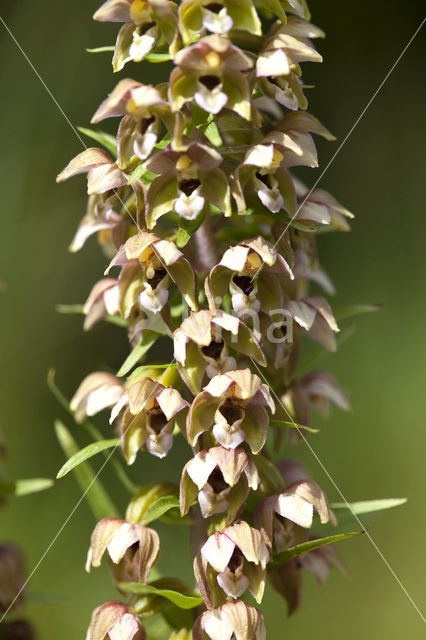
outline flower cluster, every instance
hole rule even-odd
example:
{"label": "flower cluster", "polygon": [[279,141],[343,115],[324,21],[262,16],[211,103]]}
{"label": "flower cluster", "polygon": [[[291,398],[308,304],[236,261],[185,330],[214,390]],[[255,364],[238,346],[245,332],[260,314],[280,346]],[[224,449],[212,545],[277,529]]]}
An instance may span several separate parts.
{"label": "flower cluster", "polygon": [[[154,86],[127,78],[120,81],[96,111],[92,123],[120,117],[116,141],[98,131],[94,134],[109,149],[90,148],[73,159],[58,177],[59,182],[79,173],[88,173],[89,205],[70,248],[75,252],[95,233],[109,263],[104,278],[94,285],[84,306],[85,330],[105,319],[126,326],[132,351],[117,376],[99,370],[83,380],[70,405],[80,423],[107,407],[126,462],[131,465],[148,453],[161,459],[170,454],[176,436],[184,439],[192,451],[181,475],[179,495],[161,484],[145,487],[131,502],[125,520],[109,517],[100,521],[93,532],[87,566],[97,567],[107,553],[116,588],[129,601],[104,603],[93,612],[88,640],[145,639],[142,620],[162,611],[175,637],[202,640],[263,640],[266,631],[260,610],[240,599],[248,591],[260,605],[267,579],[284,596],[292,613],[300,602],[300,573],[303,566],[323,582],[331,565],[339,562],[334,548],[318,546],[299,558],[296,547],[318,538],[312,530],[316,511],[321,523],[336,522],[322,489],[296,464],[288,460],[274,466],[283,436],[291,441],[301,437],[300,425],[310,428],[312,410],[325,410],[330,402],[347,409],[348,403],[336,381],[326,372],[299,373],[300,352],[306,337],[333,352],[339,328],[329,304],[320,293],[332,294],[334,286],[319,264],[314,233],[318,228],[347,230],[350,214],[333,196],[320,189],[309,192],[296,176],[297,168],[319,166],[313,134],[332,141],[333,136],[307,109],[301,62],[322,62],[312,40],[324,34],[312,24],[305,0],[218,0],[183,0],[177,5],[167,0],[107,0],[95,14],[95,20],[122,23],[114,50],[113,67],[118,72],[130,61],[174,61],[169,79]],[[194,570],[198,596],[172,578],[153,579],[161,542],[155,530],[147,527],[154,509],[164,515],[169,497],[174,521],[179,516],[193,528]],[[164,336],[174,355],[171,365],[154,363],[152,345]],[[171,590],[196,601],[190,617],[177,614],[179,598],[169,598]],[[291,560],[279,560],[291,548]],[[309,293],[311,282],[319,291]]]}

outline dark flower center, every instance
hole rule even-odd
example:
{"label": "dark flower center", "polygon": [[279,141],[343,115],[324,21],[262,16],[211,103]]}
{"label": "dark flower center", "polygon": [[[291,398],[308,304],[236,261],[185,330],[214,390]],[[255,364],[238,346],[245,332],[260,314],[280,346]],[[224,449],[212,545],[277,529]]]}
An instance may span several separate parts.
{"label": "dark flower center", "polygon": [[200,180],[196,179],[187,179],[189,180],[184,180],[179,183],[179,188],[188,198],[201,184]]}
{"label": "dark flower center", "polygon": [[149,280],[149,284],[151,285],[152,289],[156,289],[157,287],[167,274],[167,271],[164,269],[157,269],[159,270],[155,270],[155,272],[154,276],[150,279]]}
{"label": "dark flower center", "polygon": [[223,5],[219,3],[213,2],[206,5],[205,4],[205,8],[214,13],[219,14],[222,9],[223,9]]}
{"label": "dark flower center", "polygon": [[217,76],[213,75],[204,75],[199,77],[199,79],[200,83],[204,85],[209,91],[213,91],[217,86],[221,84],[220,80]]}
{"label": "dark flower center", "polygon": [[270,176],[267,174],[262,174],[258,172],[256,172],[256,178],[259,180],[269,188],[271,188],[270,181]]}
{"label": "dark flower center", "polygon": [[237,406],[231,401],[227,400],[221,407],[220,412],[223,416],[229,425],[233,424],[238,420],[242,418],[243,412],[241,408]]}
{"label": "dark flower center", "polygon": [[228,567],[231,572],[234,573],[242,566],[244,559],[244,557],[242,553],[238,547],[235,547],[234,551],[228,564]]}
{"label": "dark flower center", "polygon": [[143,35],[147,33],[150,29],[156,25],[156,24],[153,20],[152,22],[148,22],[144,24],[140,27],[140,35]]}
{"label": "dark flower center", "polygon": [[239,276],[237,275],[233,277],[233,281],[237,287],[238,287],[242,290],[245,295],[249,295],[253,290],[252,278],[248,276]]}
{"label": "dark flower center", "polygon": [[167,419],[165,415],[164,415],[162,411],[158,412],[160,413],[154,413],[149,415],[149,420],[150,426],[158,436],[162,429],[167,423]]}
{"label": "dark flower center", "polygon": [[207,346],[202,347],[201,350],[204,355],[213,359],[216,360],[220,357],[224,346],[223,340],[219,340],[217,341],[213,341]]}
{"label": "dark flower center", "polygon": [[208,479],[208,482],[216,494],[220,493],[229,487],[225,480],[221,471],[217,466],[210,475]]}
{"label": "dark flower center", "polygon": [[144,134],[145,134],[150,125],[155,121],[155,117],[151,116],[153,117],[145,118],[143,119],[141,125],[141,133]]}

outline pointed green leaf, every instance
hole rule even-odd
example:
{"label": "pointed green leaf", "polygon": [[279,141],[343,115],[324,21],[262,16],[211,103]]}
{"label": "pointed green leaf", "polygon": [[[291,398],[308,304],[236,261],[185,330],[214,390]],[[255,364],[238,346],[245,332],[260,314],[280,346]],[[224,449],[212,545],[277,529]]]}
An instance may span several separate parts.
{"label": "pointed green leaf", "polygon": [[0,496],[4,496],[13,495],[19,497],[42,491],[48,489],[54,484],[53,480],[45,478],[33,478],[31,479],[23,479],[12,482],[0,482]]}
{"label": "pointed green leaf", "polygon": [[90,53],[97,53],[110,52],[114,52],[115,48],[114,44],[110,46],[103,46],[95,48],[86,48],[86,51]]}
{"label": "pointed green leaf", "polygon": [[[99,520],[105,517],[118,517],[121,516],[98,478],[99,472],[96,475],[88,462],[84,462],[77,467],[73,471],[86,499],[96,520]],[[69,431],[61,421],[57,420],[55,423],[55,429],[58,440],[63,450],[67,457],[72,457],[79,451],[79,447]]]}
{"label": "pointed green leaf", "polygon": [[216,123],[213,119],[210,123],[209,121],[205,126],[200,127],[200,128],[212,144],[212,145],[216,147],[220,147],[223,143]]}
{"label": "pointed green leaf", "polygon": [[154,331],[146,330],[143,339],[135,346],[117,373],[117,376],[120,377],[124,376],[132,369],[134,365],[138,363],[141,358],[146,354],[151,347],[156,341],[160,334]]}
{"label": "pointed green leaf", "polygon": [[339,310],[335,314],[336,320],[340,321],[359,315],[367,313],[375,312],[380,310],[383,304],[377,303],[359,303],[361,304],[356,304],[345,307]]}
{"label": "pointed green leaf", "polygon": [[331,508],[336,511],[347,511],[354,515],[358,515],[370,513],[374,513],[380,511],[393,508],[405,504],[408,500],[405,498],[400,498],[396,499],[383,499],[366,501],[362,501],[350,503],[332,503]]}
{"label": "pointed green leaf", "polygon": [[173,508],[179,508],[179,497],[173,493],[169,495],[160,497],[150,506],[144,514],[141,520],[141,524],[146,525],[151,522],[158,519],[166,513]]}
{"label": "pointed green leaf", "polygon": [[277,555],[274,559],[268,566],[269,569],[275,569],[289,562],[290,560],[303,554],[314,550],[326,545],[335,543],[356,536],[361,535],[364,531],[357,531],[343,534],[339,534],[313,540],[297,545],[286,550]]}
{"label": "pointed green leaf", "polygon": [[57,475],[57,479],[61,478],[68,474],[73,469],[86,460],[103,451],[110,448],[115,448],[119,446],[120,442],[120,438],[113,438],[115,439],[104,440],[95,442],[87,446],[79,451],[68,460],[61,468]]}
{"label": "pointed green leaf", "polygon": [[181,609],[191,609],[200,606],[203,602],[202,596],[188,595],[169,589],[159,589],[151,585],[145,585],[133,582],[123,582],[118,584],[118,588],[128,593],[139,595],[144,595],[151,594],[161,596],[169,600]]}
{"label": "pointed green leaf", "polygon": [[[113,457],[111,463],[115,471],[118,478],[121,482],[126,490],[133,496],[140,488],[128,475],[125,469],[118,459]],[[48,387],[64,410],[70,414],[74,419],[74,413],[70,408],[68,400],[56,384],[55,379],[55,370],[50,368],[47,378],[47,383]],[[103,440],[103,435],[97,428],[97,427],[87,420],[79,425],[85,429],[94,441],[99,441]],[[105,450],[104,457],[107,459],[108,455]]]}
{"label": "pointed green leaf", "polygon": [[78,131],[79,131],[88,137],[96,141],[102,145],[115,157],[117,156],[117,145],[116,138],[112,135],[105,132],[101,130],[93,130],[81,127],[77,127]]}
{"label": "pointed green leaf", "polygon": [[183,248],[187,243],[191,237],[197,230],[201,225],[205,218],[205,213],[206,212],[202,211],[195,220],[187,220],[183,218],[180,218],[179,223],[179,228],[176,243],[179,248]]}
{"label": "pointed green leaf", "polygon": [[310,433],[319,433],[319,429],[312,428],[289,421],[279,420],[271,420],[270,422],[270,426],[273,427],[280,427],[293,428],[307,431]]}
{"label": "pointed green leaf", "polygon": [[177,486],[169,482],[159,483],[153,482],[140,489],[132,498],[126,510],[126,514],[125,519],[129,522],[136,524],[142,522],[147,511],[158,499],[176,492]]}

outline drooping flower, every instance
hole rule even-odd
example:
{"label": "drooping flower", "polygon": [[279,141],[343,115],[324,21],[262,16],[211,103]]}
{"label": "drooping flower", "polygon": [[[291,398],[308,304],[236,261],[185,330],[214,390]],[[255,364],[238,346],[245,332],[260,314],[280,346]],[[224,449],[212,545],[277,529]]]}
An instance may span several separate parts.
{"label": "drooping flower", "polygon": [[137,62],[143,60],[149,53],[155,49],[163,35],[172,52],[176,46],[177,32],[177,11],[174,3],[163,0],[107,0],[95,13],[94,19],[103,22],[116,22],[125,23],[118,34],[113,59],[113,67],[116,72],[121,70],[127,62],[132,60]]}
{"label": "drooping flower", "polygon": [[146,450],[151,454],[160,458],[165,457],[173,445],[173,432],[178,420],[183,429],[185,416],[184,411],[188,405],[177,390],[171,387],[165,387],[159,382],[143,375],[141,379],[131,378],[126,386],[126,390],[114,408],[111,415],[111,423],[122,410],[119,422],[119,430],[123,454],[128,464],[134,464],[138,450]]}
{"label": "drooping flower", "polygon": [[243,162],[235,171],[233,182],[233,194],[240,212],[244,212],[247,208],[245,193],[249,187],[256,193],[262,204],[273,213],[280,212],[283,208],[293,215],[296,211],[296,194],[293,182],[287,170],[289,167],[302,165],[310,167],[317,167],[317,158],[315,145],[309,133],[303,133],[299,131],[292,131],[291,134],[278,131],[274,131],[265,137],[261,143],[254,146],[248,151]]}
{"label": "drooping flower", "polygon": [[228,523],[232,522],[246,501],[250,488],[256,490],[259,480],[258,474],[254,464],[247,454],[241,449],[226,449],[222,447],[216,447],[199,453],[185,465],[182,475],[180,493],[180,506],[182,515],[187,513],[191,504],[197,497],[203,517],[207,518],[214,514],[227,512],[225,518]]}
{"label": "drooping flower", "polygon": [[83,312],[86,317],[84,323],[84,329],[89,330],[96,324],[107,317],[119,314],[119,297],[118,280],[111,278],[104,278],[96,283],[92,289],[83,307]]}
{"label": "drooping flower", "polygon": [[281,308],[283,301],[282,291],[277,276],[286,273],[293,279],[292,272],[284,257],[279,254],[271,243],[259,236],[253,239],[241,242],[237,245],[226,250],[221,260],[211,271],[205,282],[205,290],[211,312],[214,313],[221,303],[226,293],[230,293],[234,311],[239,317],[250,316],[253,312],[266,311]]}
{"label": "drooping flower", "polygon": [[160,217],[173,210],[186,220],[194,220],[205,208],[209,203],[218,207],[225,215],[229,216],[231,212],[230,205],[230,192],[226,176],[219,167],[223,160],[220,154],[215,150],[198,142],[187,141],[180,150],[175,150],[171,147],[159,151],[150,158],[146,165],[147,169],[159,175],[153,181],[148,189],[146,219],[148,228],[153,228]]}
{"label": "drooping flower", "polygon": [[250,58],[226,38],[215,34],[205,37],[190,45],[176,54],[174,61],[177,67],[172,73],[170,79],[169,96],[173,111],[179,111],[185,103],[195,101],[201,109],[209,113],[218,114],[225,106],[235,111],[245,119],[250,119],[251,107],[248,81],[243,72],[252,68],[253,64]]}
{"label": "drooping flower", "polygon": [[105,518],[98,522],[91,536],[91,542],[87,558],[86,569],[89,573],[91,567],[100,567],[103,555],[107,552],[111,562],[111,567],[117,582],[123,581],[133,581],[145,584],[148,580],[152,568],[158,560],[160,549],[160,541],[156,531],[138,524],[134,524],[115,518]]}
{"label": "drooping flower", "polygon": [[256,73],[258,77],[277,77],[290,75],[290,71],[299,72],[299,63],[307,61],[314,62],[322,62],[322,57],[311,45],[306,39],[306,36],[313,37],[317,37],[323,33],[310,24],[295,18],[290,18],[285,26],[279,22],[274,25],[256,62]]}
{"label": "drooping flower", "polygon": [[265,362],[264,357],[257,340],[248,327],[236,317],[218,310],[214,315],[205,310],[189,315],[174,333],[174,352],[180,374],[185,382],[195,395],[200,391],[205,372],[210,378],[218,373],[236,368],[236,360],[228,354],[227,346],[238,352],[253,358],[264,367]]}
{"label": "drooping flower", "polygon": [[340,231],[349,231],[350,227],[346,218],[353,219],[353,214],[344,207],[328,192],[321,189],[316,189],[306,197],[300,196],[301,204],[296,218],[301,221],[308,221],[327,226],[333,227]]}
{"label": "drooping flower", "polygon": [[86,214],[81,221],[69,249],[73,253],[79,251],[84,245],[88,238],[97,233],[99,242],[102,246],[106,254],[112,256],[127,237],[131,220],[128,216],[124,216],[119,213],[122,203],[126,200],[127,196],[124,191],[126,187],[115,190],[111,190],[101,194],[96,194],[89,197]]}
{"label": "drooping flower", "polygon": [[75,412],[75,418],[77,422],[83,422],[86,416],[90,417],[96,414],[102,410],[113,406],[120,400],[124,392],[124,387],[121,381],[113,375],[106,372],[94,372],[85,378],[78,388],[70,403],[71,410]]}
{"label": "drooping flower", "polygon": [[117,135],[117,142],[118,164],[124,170],[135,161],[146,159],[151,153],[159,138],[163,123],[168,127],[170,134],[173,129],[169,105],[165,98],[166,86],[163,91],[151,85],[145,85],[127,78],[120,81],[114,89],[98,108],[91,121],[93,123],[97,123],[107,118],[123,116]]}
{"label": "drooping flower", "polygon": [[194,640],[230,640],[235,638],[235,640],[266,640],[266,633],[262,614],[255,608],[241,601],[237,601],[225,604],[217,609],[207,611],[201,615],[196,622],[193,630]]}
{"label": "drooping flower", "polygon": [[103,604],[96,608],[93,612],[85,640],[145,640],[146,636],[145,630],[139,620],[129,609],[125,604],[117,601],[111,601]]}
{"label": "drooping flower", "polygon": [[184,0],[179,7],[179,26],[185,45],[193,42],[196,36],[202,33],[203,28],[212,33],[223,35],[233,29],[244,31],[257,35],[262,35],[261,24],[252,0],[221,0],[217,3],[210,0]]}
{"label": "drooping flower", "polygon": [[195,277],[191,265],[174,243],[149,232],[141,230],[125,242],[111,262],[106,273],[114,266],[121,266],[122,270],[118,279],[119,301],[120,312],[124,318],[128,318],[133,311],[139,309],[148,313],[156,313],[162,310],[168,300],[169,294],[168,289],[175,284],[192,310],[198,308],[195,296]]}
{"label": "drooping flower", "polygon": [[257,505],[255,513],[255,524],[265,537],[270,547],[278,553],[298,543],[303,542],[307,539],[307,531],[312,526],[314,510],[318,513],[322,525],[330,521],[336,525],[336,518],[329,506],[326,496],[317,484],[308,478],[291,484],[285,491],[277,495],[268,497]]}
{"label": "drooping flower", "polygon": [[317,410],[320,414],[325,415],[328,413],[330,402],[344,410],[349,410],[350,406],[347,398],[334,377],[327,373],[322,371],[315,371],[308,374],[298,381],[293,383],[281,397],[281,401],[289,415],[299,424],[307,426],[311,426],[311,415],[313,410]]}
{"label": "drooping flower", "polygon": [[88,173],[88,195],[105,193],[113,189],[117,189],[127,184],[128,180],[126,176],[120,169],[108,153],[102,149],[96,148],[89,148],[76,156],[64,169],[57,177],[57,183],[62,182],[74,176],[85,173]]}
{"label": "drooping flower", "polygon": [[269,417],[265,405],[274,413],[275,407],[269,389],[256,374],[251,373],[249,369],[228,372],[216,375],[194,400],[188,415],[187,424],[187,435],[191,446],[195,446],[202,433],[211,430],[218,443],[227,448],[236,449],[244,440],[249,445],[253,453],[258,453],[262,448],[265,441],[269,423]]}
{"label": "drooping flower", "polygon": [[310,296],[305,298],[296,300],[289,300],[284,303],[283,308],[306,333],[306,336],[318,342],[325,348],[331,351],[335,351],[336,347],[335,333],[339,332],[339,328],[337,324],[330,306],[326,300],[318,296]]}
{"label": "drooping flower", "polygon": [[237,599],[248,589],[258,603],[262,602],[266,576],[266,567],[270,557],[266,544],[260,532],[249,526],[246,522],[241,521],[210,536],[201,549],[201,555],[216,572],[216,580],[219,585],[229,597]]}

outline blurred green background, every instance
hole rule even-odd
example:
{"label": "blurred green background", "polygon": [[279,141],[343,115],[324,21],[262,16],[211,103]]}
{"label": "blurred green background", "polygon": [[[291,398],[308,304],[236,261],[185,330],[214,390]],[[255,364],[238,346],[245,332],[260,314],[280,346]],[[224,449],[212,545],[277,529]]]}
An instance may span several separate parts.
{"label": "blurred green background", "polygon": [[[426,47],[423,29],[327,173],[321,184],[357,214],[352,233],[323,235],[319,252],[338,289],[335,308],[354,302],[384,302],[382,312],[357,319],[355,335],[324,363],[348,390],[353,408],[349,415],[334,411],[312,445],[347,500],[407,496],[410,502],[370,523],[369,532],[417,605],[424,606],[424,449],[426,442],[424,423],[426,342],[425,333],[424,187],[426,178],[426,139],[424,66]],[[55,304],[83,302],[91,285],[103,273],[104,260],[92,242],[74,257],[66,250],[85,206],[83,179],[55,187],[55,175],[82,147],[6,30],[0,25],[1,146],[0,157],[2,231],[0,235],[0,278],[6,285],[0,296],[0,351],[1,355],[0,426],[6,434],[9,452],[8,477],[54,476],[64,460],[53,432],[53,420],[59,416],[72,427],[46,388],[46,371],[54,365],[59,383],[69,396],[85,374],[103,367],[118,367],[126,348],[125,336],[116,327],[104,326],[84,335],[80,317],[57,315]],[[423,18],[424,1],[377,0],[354,4],[337,0],[311,0],[314,21],[326,30],[328,38],[319,45],[326,62],[322,65],[305,65],[305,79],[318,87],[310,93],[310,109],[342,140]],[[270,640],[289,637],[394,639],[422,637],[422,620],[366,536],[340,546],[352,578],[348,581],[335,571],[321,590],[307,575],[304,606],[296,616],[287,620],[283,601],[269,591],[265,605]],[[116,27],[90,21],[97,2],[1,0],[1,15],[72,122],[84,126],[117,79],[112,77],[109,54],[89,55],[84,47],[112,44]],[[92,608],[115,595],[104,569],[85,575],[84,562],[93,520],[85,503],[79,507],[40,566],[32,582],[28,611],[43,640],[83,638]],[[35,565],[81,495],[71,475],[46,493],[13,501],[0,512],[0,540],[15,540],[25,548],[29,569]],[[178,543],[186,550],[185,533],[162,526],[163,565],[169,574],[182,575],[186,568]],[[333,501],[340,497],[303,443],[296,451]],[[163,67],[127,66],[125,73],[145,82],[157,81]],[[174,479],[188,452],[178,446],[160,472]],[[134,471],[143,483],[159,472],[158,463],[144,457]],[[325,165],[338,145],[319,144],[321,166]],[[102,475],[109,489],[121,499],[108,470]],[[55,605],[41,602],[49,592],[61,596]],[[82,445],[86,437],[73,427]],[[318,174],[310,173],[310,185]]]}

